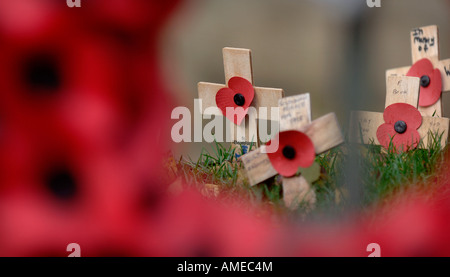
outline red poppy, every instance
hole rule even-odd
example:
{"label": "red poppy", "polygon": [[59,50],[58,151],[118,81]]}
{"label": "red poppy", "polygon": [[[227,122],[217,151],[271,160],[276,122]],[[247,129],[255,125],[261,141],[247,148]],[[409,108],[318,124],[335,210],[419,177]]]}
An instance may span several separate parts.
{"label": "red poppy", "polygon": [[396,103],[387,107],[384,112],[384,119],[385,123],[380,126],[377,131],[377,137],[381,145],[388,149],[391,141],[391,140],[396,149],[405,151],[407,150],[416,148],[420,140],[420,136],[417,130],[422,125],[422,117],[419,111],[414,106],[403,103]]}
{"label": "red poppy", "polygon": [[[275,138],[267,143],[268,150],[267,153],[273,167],[279,174],[285,177],[292,177],[297,172],[299,167],[306,168],[310,167],[314,162],[315,156],[315,148],[310,138],[304,133],[297,131],[286,131],[278,133],[280,134]],[[278,146],[278,149],[269,149]]]}
{"label": "red poppy", "polygon": [[442,83],[441,74],[439,69],[434,69],[433,65],[429,60],[425,58],[420,60],[413,65],[408,72],[407,76],[417,77],[421,78],[420,84],[421,86],[420,91],[419,102],[419,106],[426,107],[434,104],[440,99],[442,91]]}
{"label": "red poppy", "polygon": [[252,84],[247,80],[243,78],[239,77],[234,77],[229,80],[227,88],[223,88],[217,92],[216,97],[216,103],[217,107],[221,109],[222,112],[226,117],[237,125],[240,125],[242,121],[245,117],[252,102],[254,97],[254,89]]}

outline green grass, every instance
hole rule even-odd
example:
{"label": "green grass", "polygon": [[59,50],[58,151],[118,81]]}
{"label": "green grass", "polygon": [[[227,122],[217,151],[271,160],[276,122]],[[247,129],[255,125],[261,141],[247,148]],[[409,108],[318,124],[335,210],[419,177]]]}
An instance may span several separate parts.
{"label": "green grass", "polygon": [[426,188],[430,184],[429,179],[433,177],[440,168],[444,155],[445,149],[441,149],[441,141],[442,135],[432,134],[430,132],[427,146],[425,150],[423,143],[417,148],[407,152],[397,153],[392,144],[387,151],[382,151],[380,146],[369,145],[366,149],[366,153],[361,160],[362,171],[370,174],[362,174],[362,179],[365,191],[364,198],[364,204],[370,204],[402,192],[415,186],[416,189]]}
{"label": "green grass", "polygon": [[[316,157],[316,161],[321,167],[320,178],[312,184],[317,197],[316,206],[311,215],[336,213],[355,208],[363,210],[367,208],[380,203],[410,188],[426,189],[430,186],[428,181],[440,167],[444,152],[441,148],[441,135],[429,134],[429,144],[426,150],[422,147],[403,153],[397,153],[392,145],[389,149],[385,149],[372,143],[367,145],[344,144]],[[199,189],[203,188],[205,184],[215,184],[219,186],[223,198],[231,198],[247,205],[266,205],[273,210],[282,214],[305,215],[306,207],[301,202],[295,211],[285,209],[282,195],[281,176],[276,176],[250,188],[242,163],[236,158],[237,150],[225,147],[218,143],[214,143],[212,151],[203,150],[198,160],[185,159],[181,158],[177,163],[177,176],[181,176],[185,182]]]}

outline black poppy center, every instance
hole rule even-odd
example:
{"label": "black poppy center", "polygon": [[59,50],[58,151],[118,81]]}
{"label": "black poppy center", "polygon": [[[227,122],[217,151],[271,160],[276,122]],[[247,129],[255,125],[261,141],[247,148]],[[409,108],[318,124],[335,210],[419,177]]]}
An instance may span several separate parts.
{"label": "black poppy center", "polygon": [[291,146],[290,147],[289,145],[284,147],[282,152],[283,152],[284,157],[285,157],[290,160],[294,159],[296,155],[296,153],[295,149]]}
{"label": "black poppy center", "polygon": [[429,86],[430,84],[430,80],[429,76],[425,75],[424,74],[421,78],[420,83],[421,86],[425,88]]}
{"label": "black poppy center", "polygon": [[77,191],[77,183],[74,175],[68,169],[60,168],[59,169],[55,169],[48,174],[45,181],[48,188],[55,196],[61,199],[71,199],[76,195]]}
{"label": "black poppy center", "polygon": [[394,128],[397,133],[401,134],[405,132],[406,132],[407,128],[407,124],[403,121],[400,120],[395,123]]}
{"label": "black poppy center", "polygon": [[238,93],[234,95],[234,100],[235,104],[239,106],[243,106],[245,103],[245,98],[242,94]]}
{"label": "black poppy center", "polygon": [[43,91],[54,91],[60,88],[61,84],[61,77],[59,68],[58,64],[55,59],[50,56],[46,55],[36,55],[38,56],[31,57],[25,62],[24,67],[24,77],[25,81],[32,90]]}

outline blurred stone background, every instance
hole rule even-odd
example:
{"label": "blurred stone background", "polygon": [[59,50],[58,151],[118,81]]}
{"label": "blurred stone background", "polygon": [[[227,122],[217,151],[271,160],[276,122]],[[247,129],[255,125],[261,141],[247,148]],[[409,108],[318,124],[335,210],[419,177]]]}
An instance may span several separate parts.
{"label": "blurred stone background", "polygon": [[[336,112],[343,128],[347,127],[349,111],[353,109],[382,112],[384,105],[386,69],[411,65],[410,29],[417,27],[437,24],[440,29],[440,39],[441,59],[450,58],[450,0],[382,0],[382,8],[368,8],[365,0],[191,0],[184,4],[164,34],[161,50],[166,80],[170,85],[178,106],[186,106],[193,112],[194,98],[197,98],[197,82],[202,81],[224,83],[222,48],[227,46],[252,49],[254,78],[256,86],[284,88],[286,96],[311,92],[313,119],[330,112]],[[210,147],[205,143],[182,143],[174,146],[173,150],[176,156],[182,155],[197,158],[203,146]],[[450,116],[450,95],[444,95],[444,116]]]}

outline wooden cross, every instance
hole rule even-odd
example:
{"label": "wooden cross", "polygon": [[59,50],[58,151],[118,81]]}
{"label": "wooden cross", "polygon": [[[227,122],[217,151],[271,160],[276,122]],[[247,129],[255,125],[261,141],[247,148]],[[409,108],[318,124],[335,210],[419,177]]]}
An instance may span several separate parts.
{"label": "wooden cross", "polygon": [[[310,138],[314,145],[316,154],[320,154],[344,142],[335,113],[331,113],[313,121],[311,119],[310,95],[308,93],[300,95],[284,98],[279,100],[280,114],[280,131],[296,130],[304,133]],[[245,167],[249,180],[251,186],[258,184],[278,174],[272,165],[265,151],[265,145],[241,157],[241,159]],[[283,177],[282,185],[283,187],[283,198],[286,206],[290,208],[295,208],[301,203],[306,203],[313,207],[315,202],[315,194],[310,185],[302,175],[289,178]]]}
{"label": "wooden cross", "polygon": [[[429,59],[435,68],[440,69],[442,80],[442,92],[450,91],[450,59],[440,61],[439,40],[439,34],[437,25],[413,29],[411,32],[412,62],[414,64],[418,61],[425,58]],[[419,111],[425,116],[435,116],[442,117],[442,97],[434,104],[427,107],[418,107]],[[386,77],[393,75],[402,76],[406,75],[411,66],[387,70]]]}
{"label": "wooden cross", "polygon": [[[355,111],[351,113],[350,126],[350,142],[359,143],[370,144],[373,140],[373,144],[380,145],[376,134],[378,127],[384,123],[383,113],[359,111]],[[387,91],[385,108],[396,103],[404,103],[409,104],[417,108],[420,88],[420,78],[394,75],[387,78]],[[445,118],[425,116],[422,116],[422,124],[417,130],[423,143],[422,147],[427,147],[429,139],[429,132],[441,134],[442,132],[441,146],[445,147],[448,138],[449,126],[449,119]]]}
{"label": "wooden cross", "polygon": [[[239,127],[229,120],[228,120],[230,127],[233,149],[241,145],[244,154],[250,146],[259,147],[259,139],[258,134],[257,119],[270,120],[278,120],[277,114],[271,114],[271,107],[278,107],[278,100],[283,97],[284,93],[282,89],[254,87],[254,97],[251,106],[257,109],[255,115],[251,108],[242,123]],[[223,56],[225,76],[225,80],[226,84],[232,77],[241,77],[253,84],[253,76],[252,67],[251,50],[247,49],[231,48],[223,48]],[[215,115],[223,115],[219,109],[208,109],[216,111],[208,113],[206,109],[210,107],[217,107],[215,98],[218,91],[223,88],[227,87],[227,85],[201,82],[198,85],[199,100],[200,98],[203,104],[201,110],[202,114]],[[259,107],[267,107],[267,114],[259,113]]]}

